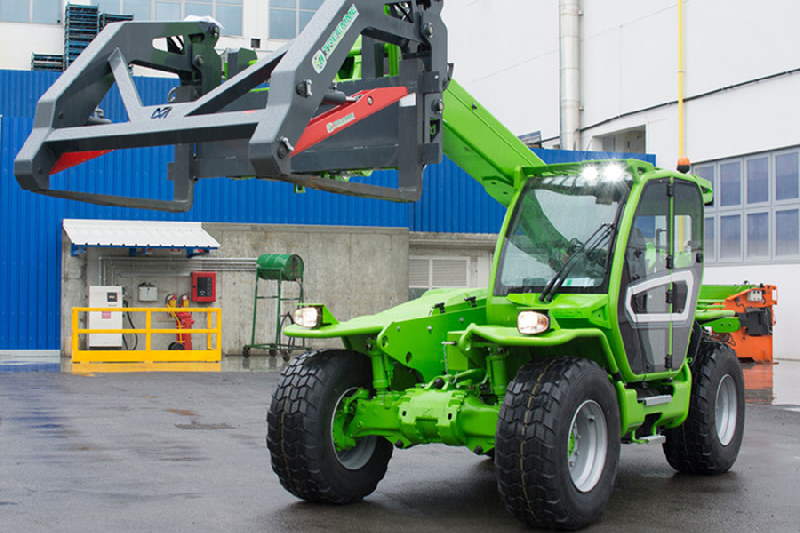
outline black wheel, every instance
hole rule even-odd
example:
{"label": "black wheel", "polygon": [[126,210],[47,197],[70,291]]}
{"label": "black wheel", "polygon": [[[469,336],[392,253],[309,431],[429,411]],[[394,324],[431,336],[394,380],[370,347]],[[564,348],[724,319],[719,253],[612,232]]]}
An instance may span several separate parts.
{"label": "black wheel", "polygon": [[744,376],[736,354],[729,346],[718,343],[703,343],[698,350],[698,354],[692,365],[692,386],[688,418],[681,426],[667,431],[663,448],[669,464],[678,471],[694,474],[717,474],[727,472],[736,461],[743,438],[745,409]]}
{"label": "black wheel", "polygon": [[185,347],[183,343],[175,341],[172,341],[168,346],[168,350],[185,350]]}
{"label": "black wheel", "polygon": [[567,529],[577,529],[594,521],[604,509],[614,487],[620,451],[620,418],[615,392],[607,373],[592,361],[571,357],[559,357],[532,362],[523,366],[509,385],[500,411],[496,435],[495,464],[499,490],[508,510],[523,522],[536,527]]}
{"label": "black wheel", "polygon": [[345,438],[343,430],[353,407],[351,401],[359,390],[367,389],[371,393],[372,375],[370,359],[358,353],[345,350],[323,350],[315,352],[308,352],[296,358],[283,371],[267,416],[268,429],[267,443],[271,456],[273,469],[286,489],[297,497],[309,501],[342,504],[358,501],[374,491],[379,481],[383,478],[392,454],[392,445],[383,437],[369,436],[357,440]]}

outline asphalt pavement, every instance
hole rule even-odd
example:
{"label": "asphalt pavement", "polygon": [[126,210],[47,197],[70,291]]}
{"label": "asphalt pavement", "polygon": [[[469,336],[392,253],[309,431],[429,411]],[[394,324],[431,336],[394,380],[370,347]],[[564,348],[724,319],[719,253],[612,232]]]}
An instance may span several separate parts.
{"label": "asphalt pavement", "polygon": [[[279,374],[266,372],[100,374],[84,376],[58,372],[0,373],[0,531],[5,532],[275,532],[462,532],[529,531],[506,512],[497,493],[492,462],[461,449],[435,445],[395,451],[386,476],[375,493],[360,503],[344,507],[303,503],[284,491],[272,471],[265,443],[265,414]],[[729,473],[711,478],[676,474],[667,464],[660,446],[624,446],[615,491],[599,522],[583,530],[589,532],[730,532],[735,531],[800,532],[800,404],[792,386],[800,376],[800,361],[777,365],[770,400],[747,406],[745,440],[737,463]]]}

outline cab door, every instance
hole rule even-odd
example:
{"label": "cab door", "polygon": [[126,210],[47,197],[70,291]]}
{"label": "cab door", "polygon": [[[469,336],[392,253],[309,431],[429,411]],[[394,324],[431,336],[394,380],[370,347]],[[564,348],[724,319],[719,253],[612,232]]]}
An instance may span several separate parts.
{"label": "cab door", "polygon": [[686,354],[694,318],[694,311],[702,280],[703,256],[703,197],[695,184],[672,178],[649,181],[643,189],[627,242],[618,305],[618,322],[631,370],[637,374],[669,371],[680,367]]}

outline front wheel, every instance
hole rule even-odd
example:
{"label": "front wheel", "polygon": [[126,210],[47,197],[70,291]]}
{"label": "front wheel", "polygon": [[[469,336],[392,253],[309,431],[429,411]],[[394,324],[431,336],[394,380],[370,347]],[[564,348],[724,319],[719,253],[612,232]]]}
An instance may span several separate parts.
{"label": "front wheel", "polygon": [[608,374],[592,361],[571,357],[561,357],[532,362],[522,367],[508,388],[498,416],[495,463],[499,489],[508,510],[522,521],[536,527],[578,529],[594,521],[604,509],[613,490],[620,451],[620,417],[614,389],[609,380]]}
{"label": "front wheel", "polygon": [[372,374],[369,359],[359,353],[343,350],[324,350],[306,353],[296,359],[283,371],[267,416],[268,429],[267,444],[272,460],[272,467],[284,488],[299,498],[309,501],[342,504],[354,502],[373,492],[385,473],[392,454],[392,445],[383,437],[369,436],[358,439],[347,437],[345,429],[360,390],[371,392]]}
{"label": "front wheel", "polygon": [[744,379],[742,370],[735,352],[727,345],[716,343],[704,343],[700,348],[692,367],[692,385],[688,417],[682,425],[665,433],[666,439],[663,448],[669,464],[678,471],[694,474],[717,474],[727,472],[736,461],[743,438],[745,409]]}

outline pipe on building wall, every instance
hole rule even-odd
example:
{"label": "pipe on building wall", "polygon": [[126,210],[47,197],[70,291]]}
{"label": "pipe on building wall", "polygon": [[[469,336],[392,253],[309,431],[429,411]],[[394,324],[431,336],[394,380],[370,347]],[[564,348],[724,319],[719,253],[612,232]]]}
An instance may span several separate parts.
{"label": "pipe on building wall", "polygon": [[580,0],[559,0],[559,30],[560,54],[560,148],[566,150],[580,150],[580,118],[581,100],[580,96],[581,84],[580,51],[580,18],[581,14]]}
{"label": "pipe on building wall", "polygon": [[[255,274],[257,258],[224,258],[196,257],[191,259],[162,257],[154,258],[133,258],[122,256],[98,256],[99,285],[116,285],[118,277],[138,272],[141,277],[153,275],[159,278],[161,273],[169,273],[175,277],[189,277],[192,271],[201,270],[210,270],[219,272],[228,271],[251,271]],[[124,268],[129,270],[120,271]]]}

